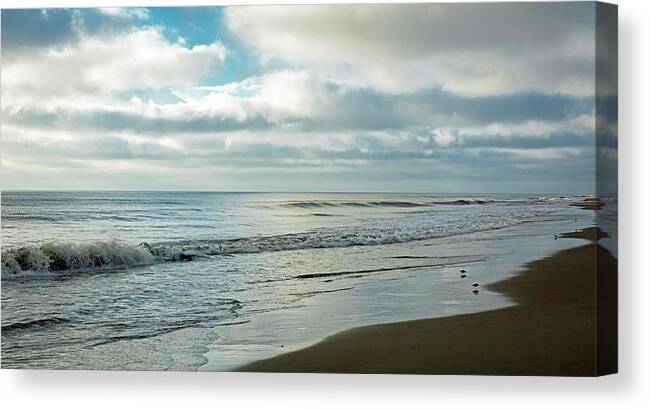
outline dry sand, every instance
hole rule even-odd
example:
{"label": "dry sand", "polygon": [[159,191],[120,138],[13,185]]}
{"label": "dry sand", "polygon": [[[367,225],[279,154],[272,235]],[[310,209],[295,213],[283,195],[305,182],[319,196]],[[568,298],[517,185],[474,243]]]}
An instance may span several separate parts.
{"label": "dry sand", "polygon": [[517,304],[512,307],[466,315],[392,323],[356,328],[332,336],[310,347],[246,365],[239,371],[280,372],[450,374],[591,376],[617,372],[617,260],[595,242],[600,233],[595,227],[578,232],[561,236],[588,239],[593,243],[559,252],[549,257],[530,263],[516,276],[487,287],[511,296]]}

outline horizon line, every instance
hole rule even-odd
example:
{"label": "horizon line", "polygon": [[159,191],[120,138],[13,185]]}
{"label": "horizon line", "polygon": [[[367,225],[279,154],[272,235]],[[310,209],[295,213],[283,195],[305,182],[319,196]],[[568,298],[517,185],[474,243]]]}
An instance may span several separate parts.
{"label": "horizon line", "polygon": [[307,191],[263,190],[194,190],[172,189],[162,189],[158,190],[154,189],[0,189],[0,193],[11,192],[131,192],[154,193],[219,193],[242,194],[268,194],[272,193],[291,194],[448,194],[452,195],[471,194],[481,194],[485,195],[490,194],[548,194],[583,195],[595,195],[598,193],[585,191],[575,192],[530,191],[528,192],[490,192],[486,191],[482,192],[458,191]]}

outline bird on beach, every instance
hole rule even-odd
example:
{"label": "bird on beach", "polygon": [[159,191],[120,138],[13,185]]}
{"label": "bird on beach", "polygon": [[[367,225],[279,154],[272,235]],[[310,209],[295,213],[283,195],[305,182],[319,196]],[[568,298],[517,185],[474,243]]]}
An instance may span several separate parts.
{"label": "bird on beach", "polygon": [[463,274],[460,275],[461,278],[465,278],[467,275]]}
{"label": "bird on beach", "polygon": [[477,295],[479,292],[476,288],[474,291],[473,289],[473,294]]}
{"label": "bird on beach", "polygon": [[472,285],[473,287],[477,287],[480,285],[477,283],[473,283]]}
{"label": "bird on beach", "polygon": [[462,269],[461,271],[460,269],[460,273],[466,273],[466,270]]}
{"label": "bird on beach", "polygon": [[555,241],[556,240],[558,239],[558,235],[556,233],[554,236]]}

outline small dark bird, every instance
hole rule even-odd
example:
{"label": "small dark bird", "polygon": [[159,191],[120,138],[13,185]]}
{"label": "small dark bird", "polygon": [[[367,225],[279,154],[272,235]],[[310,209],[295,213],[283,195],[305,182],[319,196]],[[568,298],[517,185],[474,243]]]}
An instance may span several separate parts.
{"label": "small dark bird", "polygon": [[462,269],[461,271],[460,269],[460,273],[466,273],[466,270]]}
{"label": "small dark bird", "polygon": [[558,235],[556,233],[554,236],[555,241],[556,240],[558,239]]}
{"label": "small dark bird", "polygon": [[475,289],[474,291],[473,289],[473,294],[477,295],[479,292],[479,291]]}
{"label": "small dark bird", "polygon": [[461,278],[465,278],[467,275],[463,274],[460,275]]}
{"label": "small dark bird", "polygon": [[480,285],[477,283],[473,283],[472,285],[473,287],[477,287]]}

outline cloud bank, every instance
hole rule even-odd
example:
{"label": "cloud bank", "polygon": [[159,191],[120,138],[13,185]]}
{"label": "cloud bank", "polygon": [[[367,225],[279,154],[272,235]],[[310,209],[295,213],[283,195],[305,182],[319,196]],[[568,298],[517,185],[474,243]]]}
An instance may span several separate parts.
{"label": "cloud bank", "polygon": [[162,189],[420,191],[582,192],[592,190],[595,148],[595,93],[594,6],[587,3],[371,5],[225,7],[201,31],[215,34],[206,40],[181,21],[182,11],[138,8],[15,10],[2,12],[2,170],[6,188],[55,188]]}

